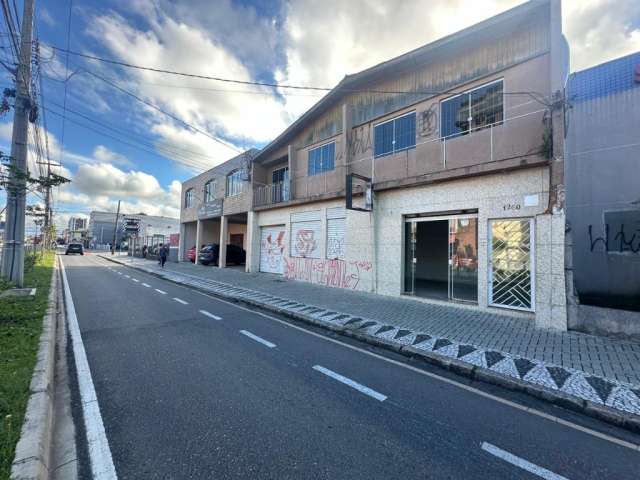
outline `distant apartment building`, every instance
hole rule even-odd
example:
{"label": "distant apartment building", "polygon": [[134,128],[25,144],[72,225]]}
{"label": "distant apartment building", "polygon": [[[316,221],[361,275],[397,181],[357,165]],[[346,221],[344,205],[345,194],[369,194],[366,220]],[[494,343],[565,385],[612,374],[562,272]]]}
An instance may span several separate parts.
{"label": "distant apartment building", "polygon": [[567,219],[571,238],[569,254],[576,303],[569,303],[569,327],[597,333],[601,332],[640,336],[640,162],[640,52],[571,74],[568,86],[567,133],[566,150]]}
{"label": "distant apartment building", "polygon": [[[565,224],[563,174],[563,93],[568,74],[568,46],[562,34],[560,4],[558,0],[536,0],[346,78],[249,161],[234,159],[183,184],[182,232],[182,259],[190,247],[206,242],[229,242],[231,212],[227,212],[229,175],[241,177],[242,212],[237,213],[247,254],[247,272],[264,272],[319,285],[468,306],[475,309],[509,312],[529,319],[542,327],[567,329],[564,264]],[[213,180],[216,194],[211,198],[209,185]],[[252,187],[251,198],[247,198],[247,186]]]}

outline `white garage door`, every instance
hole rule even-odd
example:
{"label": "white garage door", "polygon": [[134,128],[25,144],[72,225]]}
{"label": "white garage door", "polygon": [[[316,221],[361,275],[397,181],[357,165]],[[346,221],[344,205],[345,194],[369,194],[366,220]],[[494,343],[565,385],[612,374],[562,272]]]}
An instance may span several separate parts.
{"label": "white garage door", "polygon": [[260,262],[260,272],[283,274],[284,268],[284,260],[283,260],[285,244],[285,235],[286,231],[284,225],[277,225],[279,226],[261,227]]}

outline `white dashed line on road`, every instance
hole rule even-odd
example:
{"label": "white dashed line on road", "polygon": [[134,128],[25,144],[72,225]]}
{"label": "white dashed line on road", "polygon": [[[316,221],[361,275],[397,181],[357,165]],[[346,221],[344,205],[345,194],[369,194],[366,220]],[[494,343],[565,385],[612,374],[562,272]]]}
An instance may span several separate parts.
{"label": "white dashed line on road", "polygon": [[215,320],[221,320],[221,317],[215,315],[210,313],[210,312],[203,310],[199,310],[200,313],[206,316]]}
{"label": "white dashed line on road", "polygon": [[161,294],[165,295],[168,293],[166,292],[156,288],[155,291],[156,291]]}
{"label": "white dashed line on road", "polygon": [[382,402],[388,397],[372,389],[330,370],[318,365],[314,365],[313,369],[322,373],[369,396],[374,398]]}
{"label": "white dashed line on road", "polygon": [[118,275],[122,275],[122,273],[121,272],[117,272]]}
{"label": "white dashed line on road", "polygon": [[189,303],[179,298],[175,297],[174,296],[173,300],[184,305],[186,305]]}
{"label": "white dashed line on road", "polygon": [[255,341],[260,343],[268,347],[268,348],[272,348],[276,347],[276,344],[270,342],[248,331],[244,330],[240,330],[240,333],[250,338]]}
{"label": "white dashed line on road", "polygon": [[544,468],[539,466],[499,448],[487,442],[483,442],[481,445],[481,449],[499,458],[504,461],[520,468],[546,480],[568,480],[567,478],[559,475]]}
{"label": "white dashed line on road", "polygon": [[124,275],[126,279],[127,278],[132,278],[128,275]]}
{"label": "white dashed line on road", "polygon": [[132,278],[133,281],[139,283],[139,280],[134,278]]}
{"label": "white dashed line on road", "polygon": [[142,283],[143,286],[149,288],[152,286],[146,283]]}

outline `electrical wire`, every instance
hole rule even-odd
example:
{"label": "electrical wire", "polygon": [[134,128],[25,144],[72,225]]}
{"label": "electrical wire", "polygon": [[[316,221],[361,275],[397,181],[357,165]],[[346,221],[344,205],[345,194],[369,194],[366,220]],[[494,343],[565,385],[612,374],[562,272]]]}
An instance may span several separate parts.
{"label": "electrical wire", "polygon": [[116,89],[130,96],[140,102],[181,124],[185,127],[193,131],[197,132],[238,153],[242,153],[242,150],[223,140],[199,128],[194,126],[174,115],[166,111],[154,104],[125,89],[116,83],[109,80],[91,71],[84,69],[83,71],[96,78],[106,83]]}
{"label": "electrical wire", "polygon": [[[68,16],[67,21],[66,44],[68,50],[70,46],[71,22],[72,18],[73,0],[69,0]],[[62,164],[62,159],[64,151],[65,132],[66,124],[66,116],[63,114],[62,120],[61,134],[60,151],[59,163]],[[67,92],[68,88],[68,82],[65,82],[64,86],[63,101],[63,112],[66,113]],[[65,61],[65,74],[68,75],[69,63],[69,54],[67,54]]]}

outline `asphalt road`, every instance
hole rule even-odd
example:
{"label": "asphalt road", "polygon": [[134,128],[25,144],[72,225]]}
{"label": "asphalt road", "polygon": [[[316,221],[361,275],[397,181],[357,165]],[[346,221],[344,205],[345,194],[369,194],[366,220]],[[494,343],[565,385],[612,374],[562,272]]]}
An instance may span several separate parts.
{"label": "asphalt road", "polygon": [[[89,255],[63,258],[107,438],[119,479],[301,478],[558,479],[638,479],[640,468],[639,451],[526,411],[398,364],[390,353],[380,357],[341,342],[142,273]],[[640,437],[558,409],[555,414],[581,425],[640,445]],[[493,395],[543,410],[554,407],[492,387],[480,387]],[[426,366],[425,371],[467,384],[468,382]],[[74,418],[82,418],[80,401],[74,402]],[[82,470],[88,478],[88,455],[85,451]]]}

